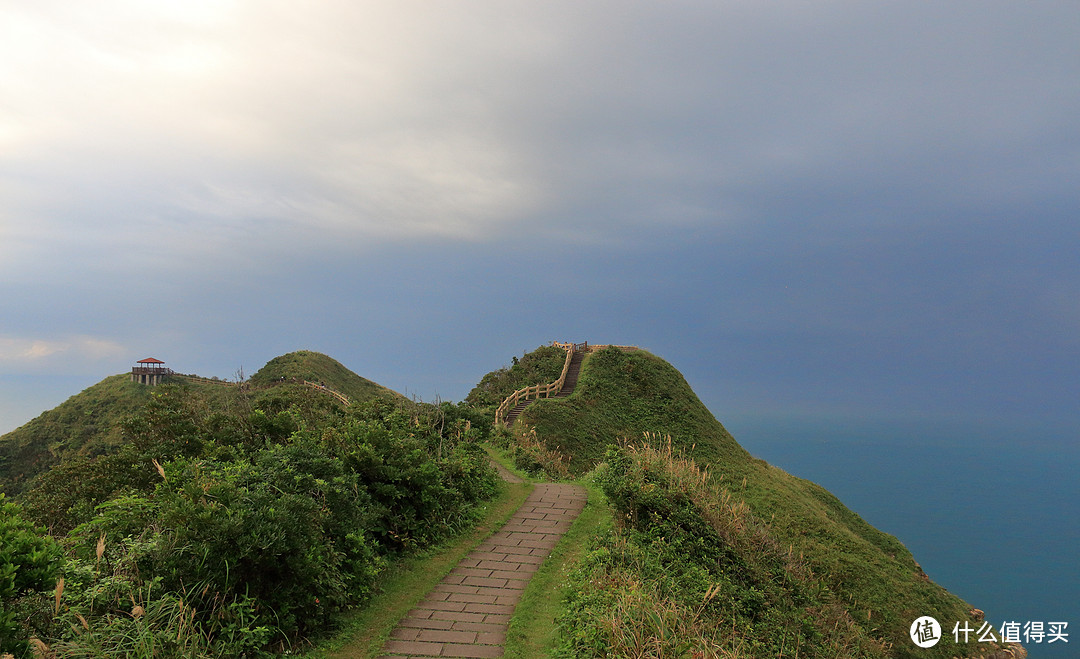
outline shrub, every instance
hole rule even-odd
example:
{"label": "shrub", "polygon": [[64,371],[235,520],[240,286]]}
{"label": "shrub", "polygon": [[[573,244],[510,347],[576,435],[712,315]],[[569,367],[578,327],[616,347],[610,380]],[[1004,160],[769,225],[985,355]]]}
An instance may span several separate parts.
{"label": "shrub", "polygon": [[159,576],[166,591],[179,591],[192,584],[205,584],[209,593],[230,598],[241,592],[259,602],[284,634],[291,635],[325,624],[329,614],[367,596],[372,578],[374,557],[361,530],[345,533],[348,518],[361,519],[356,498],[347,495],[356,479],[332,476],[329,480],[304,472],[287,450],[272,450],[260,455],[256,463],[209,463],[179,460],[166,468],[167,481],[157,487],[159,533],[156,550],[149,558],[147,572]]}
{"label": "shrub", "polygon": [[679,656],[726,657],[730,656],[883,657],[885,644],[865,633],[799,555],[778,543],[769,527],[691,461],[674,454],[669,441],[659,447],[648,445],[611,447],[596,477],[616,512],[616,531],[600,539],[571,577],[571,593],[566,613],[560,621],[565,633],[564,651],[573,656]]}
{"label": "shrub", "polygon": [[521,424],[515,424],[515,429],[512,433],[516,433],[511,449],[511,455],[517,468],[533,476],[550,478],[556,480],[564,480],[572,478],[569,468],[570,457],[556,450],[549,449],[545,444],[538,439],[535,429]]}
{"label": "shrub", "polygon": [[450,404],[432,405],[381,397],[312,421],[291,404],[287,395],[266,400],[270,410],[231,390],[225,409],[198,391],[170,386],[154,393],[152,401],[124,426],[130,443],[112,455],[63,465],[41,479],[27,497],[33,511],[57,532],[65,532],[67,590],[61,611],[44,638],[74,656],[208,656],[259,656],[271,646],[283,651],[300,638],[329,627],[340,612],[367,599],[389,556],[430,545],[472,521],[477,502],[496,493],[496,476],[477,440],[471,412]]}
{"label": "shrub", "polygon": [[89,459],[78,458],[61,464],[38,476],[33,485],[22,497],[27,517],[36,523],[45,526],[54,536],[61,536],[77,526],[93,518],[97,506],[123,493],[138,491],[150,493],[159,478],[150,459],[141,460],[129,445],[116,453]]}
{"label": "shrub", "polygon": [[520,388],[537,384],[546,384],[557,380],[561,374],[567,354],[564,349],[552,346],[542,346],[518,359],[516,357],[511,367],[498,369],[485,375],[480,382],[467,396],[465,402],[474,407],[483,408],[498,406],[506,397]]}
{"label": "shrub", "polygon": [[54,541],[21,517],[19,507],[0,493],[0,652],[8,652],[20,657],[25,656],[28,651],[29,630],[20,623],[17,613],[19,599],[29,594],[53,587],[61,552]]}

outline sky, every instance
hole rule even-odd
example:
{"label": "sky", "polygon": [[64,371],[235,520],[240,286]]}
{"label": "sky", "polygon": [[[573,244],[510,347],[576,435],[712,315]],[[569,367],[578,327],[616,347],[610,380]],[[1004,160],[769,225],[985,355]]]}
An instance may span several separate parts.
{"label": "sky", "polygon": [[1080,13],[1073,2],[560,2],[164,1],[0,2],[0,433],[13,429],[95,382],[152,355],[178,371],[230,378],[297,348],[324,351],[364,377],[425,400],[461,400],[483,374],[550,340],[639,345],[674,363],[717,417],[803,417],[821,420],[906,420],[1048,428],[1045,441],[1075,440],[1080,382]]}
{"label": "sky", "polygon": [[323,351],[366,378],[422,400],[461,400],[484,374],[551,340],[639,345],[672,362],[713,412],[752,453],[836,492],[856,511],[909,545],[930,575],[1000,619],[1080,621],[1075,601],[1077,530],[1080,405],[1080,12],[1072,0],[911,2],[828,0],[617,2],[161,0],[0,0],[0,435],[151,355],[180,372],[234,379],[289,351]]}

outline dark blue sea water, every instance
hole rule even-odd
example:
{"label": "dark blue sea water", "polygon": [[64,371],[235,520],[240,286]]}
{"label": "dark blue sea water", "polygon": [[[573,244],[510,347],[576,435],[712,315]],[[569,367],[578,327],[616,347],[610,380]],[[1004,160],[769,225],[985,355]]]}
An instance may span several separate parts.
{"label": "dark blue sea water", "polygon": [[1080,657],[1080,446],[1068,428],[1007,430],[979,424],[945,423],[906,424],[782,419],[735,415],[724,419],[725,425],[748,452],[797,476],[819,483],[872,525],[901,539],[933,580],[985,612],[989,621],[997,627],[1004,621],[1068,621],[1069,644],[1025,644],[1031,658]]}

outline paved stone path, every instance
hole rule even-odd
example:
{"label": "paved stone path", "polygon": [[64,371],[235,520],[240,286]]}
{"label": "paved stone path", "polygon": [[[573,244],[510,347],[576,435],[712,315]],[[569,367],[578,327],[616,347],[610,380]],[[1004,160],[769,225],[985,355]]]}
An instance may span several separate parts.
{"label": "paved stone path", "polygon": [[509,619],[529,579],[585,506],[586,490],[579,485],[538,483],[524,503],[505,525],[462,560],[432,592],[402,619],[383,648],[383,657],[468,657],[479,658],[502,657]]}

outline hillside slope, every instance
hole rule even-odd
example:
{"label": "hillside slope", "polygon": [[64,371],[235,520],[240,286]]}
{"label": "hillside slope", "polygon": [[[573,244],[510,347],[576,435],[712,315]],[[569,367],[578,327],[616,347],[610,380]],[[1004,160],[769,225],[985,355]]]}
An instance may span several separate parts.
{"label": "hillside slope", "polygon": [[[111,376],[73,396],[55,408],[44,412],[28,423],[0,437],[0,491],[13,496],[22,493],[35,476],[64,461],[77,457],[90,458],[110,453],[123,442],[122,422],[146,404],[155,388],[131,382],[128,373]],[[330,389],[344,393],[353,401],[365,401],[374,398],[400,398],[400,394],[358,375],[328,356],[313,351],[297,351],[274,358],[249,379],[249,384],[255,398],[273,408],[273,398],[282,398],[282,405],[295,404],[298,400],[310,399],[310,406],[330,406],[335,403],[325,395],[310,391],[297,383],[305,380],[323,384]],[[188,387],[199,391],[212,407],[227,408],[238,394],[235,388],[222,381],[218,384],[173,378],[159,387]]]}
{"label": "hillside slope", "polygon": [[[397,561],[427,549],[470,526],[497,491],[497,477],[471,423],[450,403],[427,405],[400,398],[352,373],[324,355],[307,353],[282,356],[245,386],[181,377],[153,387],[127,386],[121,375],[106,382],[146,401],[128,416],[108,386],[77,396],[64,408],[80,412],[93,400],[122,420],[90,433],[93,441],[116,435],[118,443],[91,457],[67,455],[38,476],[12,504],[0,506],[0,530],[16,530],[15,543],[0,537],[0,578],[15,585],[0,592],[0,656],[12,649],[23,657],[28,639],[35,636],[59,657],[261,657],[292,655],[312,639],[340,625],[348,609],[364,605],[382,578],[391,575]],[[48,550],[24,551],[38,541]],[[334,393],[343,390],[352,396],[347,402]]]}
{"label": "hillside slope", "polygon": [[[730,628],[738,620],[744,656],[773,656],[782,649],[778,635],[792,634],[786,642],[809,643],[799,656],[933,657],[980,656],[992,648],[987,644],[956,645],[946,629],[942,643],[935,649],[917,649],[908,637],[910,624],[921,615],[934,615],[944,626],[971,618],[972,607],[928,579],[907,549],[894,537],[875,529],[820,486],[787,473],[749,455],[708,411],[675,368],[652,354],[608,349],[587,356],[575,393],[563,400],[542,400],[526,408],[514,433],[525,443],[538,441],[568,456],[571,470],[580,475],[600,464],[606,491],[621,521],[615,538],[599,539],[594,570],[580,580],[574,598],[581,618],[570,617],[568,634],[592,640],[605,633],[600,610],[607,606],[611,619],[634,617],[626,608],[627,593],[610,584],[659,582],[654,600],[640,606],[645,622],[679,593],[690,597],[682,606],[706,605],[709,585],[722,584],[731,602],[716,615]],[[835,624],[850,630],[839,636],[810,624],[828,610]]]}
{"label": "hillside slope", "polygon": [[55,408],[44,412],[26,424],[0,437],[0,491],[13,495],[22,491],[33,476],[66,458],[78,455],[90,457],[107,452],[121,441],[120,422],[145,404],[150,398],[150,388],[130,381],[128,374],[112,375],[71,397]]}
{"label": "hillside slope", "polygon": [[680,373],[665,361],[644,350],[628,352],[611,348],[587,355],[574,392],[566,399],[542,399],[525,408],[520,417],[523,423],[536,429],[538,435],[549,447],[571,456],[569,464],[572,472],[578,474],[588,471],[603,457],[606,447],[622,438],[638,439],[645,432],[662,432],[670,436],[675,447],[686,451],[689,456],[708,463],[743,464],[753,461],[750,456],[701,402]]}
{"label": "hillside slope", "polygon": [[271,360],[250,378],[251,386],[258,388],[271,387],[283,381],[302,380],[318,383],[344,394],[353,400],[368,400],[375,397],[400,397],[397,393],[385,387],[358,375],[326,354],[305,350],[291,352],[277,357]]}

